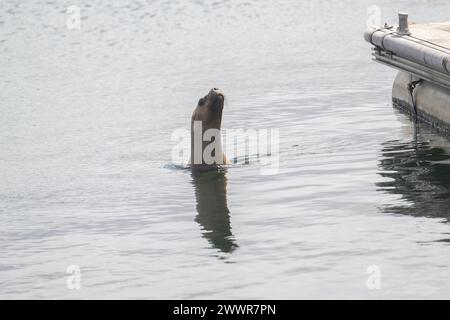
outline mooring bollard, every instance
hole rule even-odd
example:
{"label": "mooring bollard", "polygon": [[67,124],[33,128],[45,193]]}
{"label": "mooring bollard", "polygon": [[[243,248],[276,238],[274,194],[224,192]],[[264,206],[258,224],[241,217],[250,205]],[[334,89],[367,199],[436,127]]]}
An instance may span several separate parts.
{"label": "mooring bollard", "polygon": [[398,13],[399,19],[399,25],[397,31],[400,35],[410,35],[408,23],[408,13]]}

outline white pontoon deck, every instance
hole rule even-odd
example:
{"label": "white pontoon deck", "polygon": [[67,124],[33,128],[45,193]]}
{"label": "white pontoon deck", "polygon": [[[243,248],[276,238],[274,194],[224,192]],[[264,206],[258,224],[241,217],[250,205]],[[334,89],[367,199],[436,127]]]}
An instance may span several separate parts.
{"label": "white pontoon deck", "polygon": [[399,13],[399,27],[390,26],[386,24],[381,27],[373,27],[366,31],[364,35],[365,40],[374,45],[373,54],[375,60],[400,70],[393,87],[393,101],[395,105],[413,113],[422,119],[447,131],[450,129],[450,22],[419,24],[412,24],[408,25],[407,14]]}

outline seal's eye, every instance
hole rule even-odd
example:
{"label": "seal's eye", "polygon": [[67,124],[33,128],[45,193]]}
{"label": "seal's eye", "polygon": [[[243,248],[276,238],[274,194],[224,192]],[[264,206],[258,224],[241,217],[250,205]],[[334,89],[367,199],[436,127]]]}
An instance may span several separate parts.
{"label": "seal's eye", "polygon": [[198,103],[198,105],[202,106],[203,105],[205,104],[206,99],[205,98],[201,98]]}

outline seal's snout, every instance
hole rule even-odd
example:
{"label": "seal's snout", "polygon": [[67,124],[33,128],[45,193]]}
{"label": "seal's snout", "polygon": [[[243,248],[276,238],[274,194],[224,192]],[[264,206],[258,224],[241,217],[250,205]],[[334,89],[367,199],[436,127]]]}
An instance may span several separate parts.
{"label": "seal's snout", "polygon": [[225,97],[225,95],[223,91],[219,88],[213,88],[210,90],[210,94],[213,96],[217,96],[223,98]]}

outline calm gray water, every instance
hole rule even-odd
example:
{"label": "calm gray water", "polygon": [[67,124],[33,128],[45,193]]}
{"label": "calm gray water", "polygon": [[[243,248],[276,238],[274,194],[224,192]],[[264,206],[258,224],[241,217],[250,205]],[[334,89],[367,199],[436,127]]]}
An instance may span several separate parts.
{"label": "calm gray water", "polygon": [[[416,126],[407,116],[392,109],[390,91],[396,71],[371,61],[369,45],[362,40],[370,5],[380,6],[382,21],[396,22],[397,11],[408,11],[413,21],[421,22],[449,20],[450,4],[447,0],[425,1],[290,1],[200,1],[19,1],[1,0],[0,9],[0,298],[289,298],[450,298],[450,140],[423,125]],[[194,174],[171,164],[172,134],[177,128],[189,129],[191,112],[200,98],[216,85],[227,93],[223,128],[278,128],[280,132],[280,165],[278,175],[261,175],[257,164],[232,165],[223,173]],[[67,267],[74,265],[81,267],[81,290],[67,288]],[[67,29],[68,6],[80,6],[81,29]],[[381,271],[381,289],[367,288],[370,265]]]}

